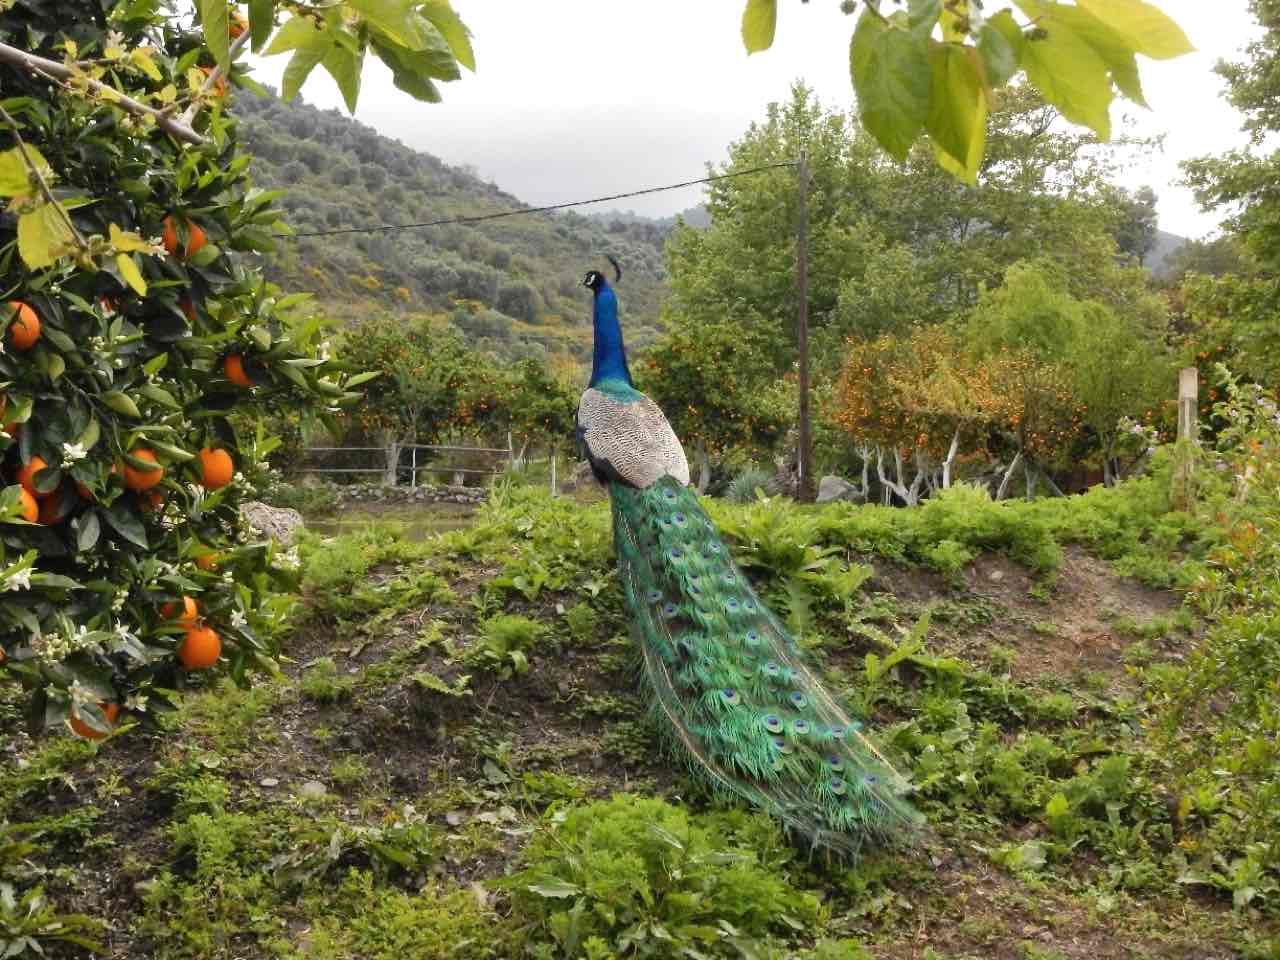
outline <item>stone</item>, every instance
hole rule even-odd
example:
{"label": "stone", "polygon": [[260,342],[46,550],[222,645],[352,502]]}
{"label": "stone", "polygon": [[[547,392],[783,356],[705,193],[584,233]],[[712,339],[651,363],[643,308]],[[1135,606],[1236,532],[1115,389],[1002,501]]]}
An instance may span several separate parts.
{"label": "stone", "polygon": [[312,800],[321,798],[325,796],[327,792],[327,787],[321,782],[314,780],[308,780],[302,784],[299,790],[299,796],[305,799]]}
{"label": "stone", "polygon": [[862,496],[858,487],[843,478],[833,475],[829,475],[821,477],[816,498],[817,503],[825,503],[839,501],[850,501],[861,500]]}
{"label": "stone", "polygon": [[276,787],[279,783],[279,779],[272,777],[265,777],[260,780],[259,784],[264,787],[269,788]]}
{"label": "stone", "polygon": [[274,507],[261,502],[251,501],[242,504],[241,511],[251,528],[260,535],[270,537],[287,546],[293,542],[296,530],[305,527],[304,519],[296,509]]}

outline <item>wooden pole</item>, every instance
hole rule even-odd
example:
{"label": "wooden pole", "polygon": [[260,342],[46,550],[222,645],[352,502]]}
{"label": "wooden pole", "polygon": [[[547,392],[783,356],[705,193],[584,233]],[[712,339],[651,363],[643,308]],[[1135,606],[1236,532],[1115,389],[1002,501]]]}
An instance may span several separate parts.
{"label": "wooden pole", "polygon": [[1190,511],[1195,499],[1195,484],[1194,479],[1195,447],[1198,441],[1198,368],[1190,367],[1181,369],[1179,376],[1178,409],[1178,437],[1175,447],[1175,462],[1172,477],[1171,505],[1175,510]]}
{"label": "wooden pole", "polygon": [[798,303],[799,400],[798,421],[799,438],[797,499],[801,502],[813,502],[813,486],[811,472],[812,446],[809,398],[808,285],[808,220],[807,197],[809,186],[809,175],[806,151],[802,149],[799,156],[798,173],[799,208],[797,261]]}

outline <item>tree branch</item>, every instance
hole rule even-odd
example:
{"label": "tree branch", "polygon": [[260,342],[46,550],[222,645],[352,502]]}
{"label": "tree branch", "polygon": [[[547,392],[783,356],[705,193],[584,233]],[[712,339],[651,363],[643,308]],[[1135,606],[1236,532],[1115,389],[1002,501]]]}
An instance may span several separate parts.
{"label": "tree branch", "polygon": [[[196,96],[183,114],[180,122],[186,125],[191,124],[199,108],[201,100],[216,84],[225,75],[220,65],[215,65],[206,78]],[[233,61],[248,41],[251,33],[247,30],[239,35],[232,43],[229,50],[229,60]]]}
{"label": "tree branch", "polygon": [[[162,111],[142,103],[98,81],[87,78],[77,78],[83,80],[89,89],[103,96],[105,101],[137,116],[152,116],[158,127],[177,139],[199,145],[206,145],[209,141],[186,122],[172,118]],[[48,78],[65,81],[73,78],[73,71],[65,65],[0,42],[0,64],[4,64]]]}
{"label": "tree branch", "polygon": [[0,106],[0,115],[9,126],[16,141],[24,163],[36,180],[41,193],[47,203],[53,206],[71,233],[78,247],[83,251],[88,249],[87,242],[70,218],[67,212],[53,195],[50,187],[36,163],[32,158],[16,122],[6,109]]}

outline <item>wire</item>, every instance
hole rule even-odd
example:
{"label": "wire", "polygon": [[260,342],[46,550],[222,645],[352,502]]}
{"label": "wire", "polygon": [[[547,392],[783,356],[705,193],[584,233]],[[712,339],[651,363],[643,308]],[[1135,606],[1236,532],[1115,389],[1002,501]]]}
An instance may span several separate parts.
{"label": "wire", "polygon": [[358,233],[386,232],[417,228],[481,222],[515,216],[549,212],[608,201],[624,199],[754,174],[774,169],[796,166],[796,161],[781,161],[744,170],[671,184],[600,197],[538,207],[525,208],[480,215],[452,217],[423,222],[350,227],[321,231],[303,232],[287,235],[296,239]]}

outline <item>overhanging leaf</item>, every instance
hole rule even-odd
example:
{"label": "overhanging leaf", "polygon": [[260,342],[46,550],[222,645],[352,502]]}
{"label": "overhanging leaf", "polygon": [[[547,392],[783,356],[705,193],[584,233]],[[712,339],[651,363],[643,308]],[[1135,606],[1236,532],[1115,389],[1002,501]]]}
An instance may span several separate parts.
{"label": "overhanging leaf", "polygon": [[274,26],[274,0],[249,0],[249,16],[251,36],[251,50],[259,53],[270,37]]}
{"label": "overhanging leaf", "polygon": [[308,46],[313,42],[317,34],[322,33],[323,29],[318,29],[311,17],[296,15],[282,25],[265,51],[266,55],[273,55]]}
{"label": "overhanging leaf", "polygon": [[749,54],[769,49],[773,43],[775,37],[777,9],[776,0],[748,0],[741,22],[741,33],[744,45]]}
{"label": "overhanging leaf", "polygon": [[18,245],[21,258],[30,269],[39,269],[49,266],[74,246],[74,237],[63,216],[53,204],[46,203],[32,212],[24,214],[18,218]]}
{"label": "overhanging leaf", "polygon": [[119,253],[115,258],[117,267],[123,279],[128,283],[131,288],[141,296],[145,296],[147,292],[147,284],[131,255],[127,253]]}
{"label": "overhanging leaf", "polygon": [[476,68],[470,32],[446,0],[433,0],[422,5],[421,12],[441,33],[459,63],[474,72]]}
{"label": "overhanging leaf", "polygon": [[230,71],[229,42],[229,7],[226,0],[198,0],[206,44],[216,63],[225,73]]}
{"label": "overhanging leaf", "polygon": [[320,64],[333,46],[333,42],[326,31],[313,33],[313,37],[308,45],[297,48],[284,72],[283,77],[281,97],[287,102],[295,97],[311,71]]}
{"label": "overhanging leaf", "polygon": [[322,62],[326,70],[333,78],[343,96],[345,104],[351,114],[355,111],[359,93],[363,58],[363,50],[358,54],[354,54],[344,46],[336,45],[326,54]]}
{"label": "overhanging leaf", "polygon": [[950,157],[953,162],[948,169],[971,184],[975,183],[985,146],[987,110],[986,98],[975,49],[951,44],[934,44],[931,52],[932,88],[926,129],[937,148]]}
{"label": "overhanging leaf", "polygon": [[984,24],[979,33],[977,46],[986,74],[987,83],[994,87],[1002,86],[1017,72],[1023,39],[1021,32],[1009,10],[1002,10]]}
{"label": "overhanging leaf", "polygon": [[1071,122],[1090,127],[1103,141],[1110,138],[1109,108],[1113,98],[1112,80],[1106,63],[1087,42],[1062,24],[1057,24],[1055,29],[1043,31],[1038,35],[1028,39],[1023,52],[1023,66],[1032,85]]}
{"label": "overhanging leaf", "polygon": [[861,15],[852,39],[850,51],[850,66],[862,124],[888,153],[900,161],[904,160],[928,117],[930,86],[928,39],[923,35],[887,25],[869,9]]}
{"label": "overhanging leaf", "polygon": [[1092,14],[1125,38],[1135,52],[1156,59],[1170,59],[1195,50],[1180,26],[1154,5],[1138,0],[1077,0],[1078,6]]}
{"label": "overhanging leaf", "polygon": [[400,0],[347,0],[347,6],[361,14],[364,19],[396,43],[410,50],[422,50],[428,41],[422,28],[423,22],[410,3]]}
{"label": "overhanging leaf", "polygon": [[[20,147],[15,147],[0,154],[0,196],[27,196],[33,193],[30,170]],[[54,176],[48,163],[38,149],[28,144],[26,150],[29,157],[46,181],[50,182]]]}

